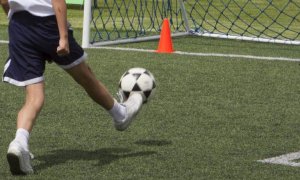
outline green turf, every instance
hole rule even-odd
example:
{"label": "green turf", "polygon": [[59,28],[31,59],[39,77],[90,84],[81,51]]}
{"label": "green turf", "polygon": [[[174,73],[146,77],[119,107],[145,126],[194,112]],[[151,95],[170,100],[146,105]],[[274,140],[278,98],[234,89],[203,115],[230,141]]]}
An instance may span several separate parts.
{"label": "green turf", "polygon": [[[30,148],[34,155],[33,166],[37,173],[23,178],[26,179],[179,179],[299,179],[300,168],[278,165],[263,164],[255,161],[300,150],[299,112],[300,88],[300,67],[298,62],[252,60],[237,58],[188,56],[173,54],[163,54],[95,49],[88,49],[89,58],[88,62],[99,79],[108,87],[109,91],[115,94],[120,76],[129,68],[138,66],[148,68],[157,79],[157,91],[153,101],[145,105],[136,120],[126,132],[115,132],[109,114],[89,99],[85,93],[70,77],[54,64],[48,64],[45,72],[46,94],[46,102],[30,138]],[[190,52],[227,53],[268,56],[300,58],[300,46],[277,45],[192,37],[173,39],[175,50]],[[0,179],[20,179],[10,175],[6,158],[6,153],[9,142],[13,139],[15,131],[15,120],[24,98],[23,89],[0,82],[0,128]],[[121,45],[127,47],[153,49],[157,48],[157,41],[152,42]],[[3,65],[8,54],[6,44],[0,44],[0,60]],[[6,26],[0,26],[0,32],[6,32]],[[1,33],[1,39],[7,39],[7,34]],[[80,29],[74,35],[80,39]]]}

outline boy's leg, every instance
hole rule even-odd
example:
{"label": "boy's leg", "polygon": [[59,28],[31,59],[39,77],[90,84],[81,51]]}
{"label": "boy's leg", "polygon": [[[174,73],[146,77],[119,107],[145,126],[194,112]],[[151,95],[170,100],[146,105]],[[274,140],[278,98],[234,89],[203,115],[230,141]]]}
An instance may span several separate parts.
{"label": "boy's leg", "polygon": [[30,161],[30,156],[28,144],[29,138],[29,134],[32,130],[35,121],[43,105],[44,101],[44,82],[35,84],[29,85],[25,87],[26,95],[25,102],[18,114],[17,123],[17,130],[15,139],[10,143],[7,154],[7,158],[12,174],[17,175],[24,175],[28,174],[33,173],[33,170]]}
{"label": "boy's leg", "polygon": [[9,9],[8,0],[0,0],[0,4],[1,4],[3,9],[6,14],[8,14]]}
{"label": "boy's leg", "polygon": [[44,92],[44,84],[43,82],[35,84],[29,85],[25,87],[26,95],[25,103],[21,109],[18,114],[17,125],[17,129],[22,128],[26,130],[30,133],[32,130],[35,121],[38,115],[41,110],[44,103],[44,97],[45,99]]}
{"label": "boy's leg", "polygon": [[87,64],[83,61],[83,62],[76,66],[66,70],[73,78],[77,83],[81,85],[92,99],[97,103],[107,110],[109,110],[113,107],[114,103],[114,99],[113,98],[106,88],[96,77],[91,70]]}
{"label": "boy's leg", "polygon": [[93,100],[107,110],[113,118],[116,129],[122,131],[128,128],[128,127],[134,118],[141,108],[142,104],[142,96],[139,94],[134,94],[133,96],[129,97],[127,101],[122,104],[120,104],[115,100],[113,98],[106,88],[96,77],[91,70],[84,60],[83,62],[78,65],[66,70],[75,80],[79,84],[81,85]]}

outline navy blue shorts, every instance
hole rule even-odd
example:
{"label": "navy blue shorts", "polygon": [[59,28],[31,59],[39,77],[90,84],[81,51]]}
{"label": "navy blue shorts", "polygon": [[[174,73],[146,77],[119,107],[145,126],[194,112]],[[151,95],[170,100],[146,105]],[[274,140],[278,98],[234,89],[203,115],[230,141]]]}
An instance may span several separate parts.
{"label": "navy blue shorts", "polygon": [[44,80],[45,62],[54,62],[64,69],[69,69],[79,64],[86,59],[86,55],[81,47],[75,40],[73,36],[73,31],[69,27],[69,42],[70,54],[66,56],[58,56],[56,52],[59,44],[59,33],[56,18],[55,16],[41,17],[34,16],[25,11],[14,13],[10,20],[9,25],[9,57],[5,64],[3,77],[3,81],[19,86],[24,86],[40,82]]}

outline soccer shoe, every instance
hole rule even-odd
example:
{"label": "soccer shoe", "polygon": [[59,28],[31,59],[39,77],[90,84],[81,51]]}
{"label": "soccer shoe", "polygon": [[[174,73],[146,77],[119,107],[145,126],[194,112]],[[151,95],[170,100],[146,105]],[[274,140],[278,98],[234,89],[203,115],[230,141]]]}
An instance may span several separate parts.
{"label": "soccer shoe", "polygon": [[12,141],[9,146],[7,154],[7,158],[10,168],[11,173],[14,175],[23,175],[32,174],[33,172],[33,170],[31,164],[31,160],[32,156],[30,152],[23,149],[21,145],[18,141]]}
{"label": "soccer shoe", "polygon": [[126,114],[124,119],[120,121],[116,121],[115,119],[114,123],[116,130],[123,131],[127,129],[136,116],[140,110],[142,106],[143,102],[143,99],[141,94],[137,93],[133,93],[133,94],[129,96],[129,97],[122,105],[126,107]]}
{"label": "soccer shoe", "polygon": [[120,90],[116,93],[120,103],[123,103],[124,102],[126,98],[125,99],[123,92],[122,94],[121,90]]}

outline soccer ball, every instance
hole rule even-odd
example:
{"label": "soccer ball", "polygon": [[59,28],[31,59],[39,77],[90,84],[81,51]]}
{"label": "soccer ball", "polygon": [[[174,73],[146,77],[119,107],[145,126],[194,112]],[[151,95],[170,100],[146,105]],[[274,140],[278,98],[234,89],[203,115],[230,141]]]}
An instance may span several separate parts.
{"label": "soccer ball", "polygon": [[143,99],[143,103],[145,103],[150,100],[153,96],[155,92],[156,88],[156,84],[155,79],[152,73],[149,71],[143,68],[137,67],[130,69],[123,74],[119,82],[119,92],[122,97],[123,97],[123,101],[127,100],[131,93],[139,93],[142,95]]}

